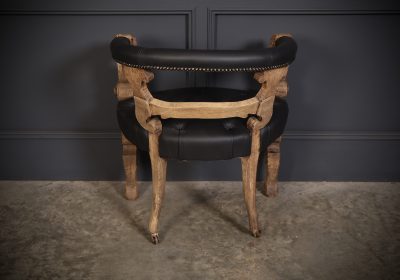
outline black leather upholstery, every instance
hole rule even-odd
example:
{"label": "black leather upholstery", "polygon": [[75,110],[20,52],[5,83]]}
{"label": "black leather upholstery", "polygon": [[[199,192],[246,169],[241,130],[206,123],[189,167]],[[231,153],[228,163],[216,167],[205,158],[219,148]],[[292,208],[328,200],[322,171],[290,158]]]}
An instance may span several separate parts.
{"label": "black leather upholstery", "polygon": [[194,88],[183,88],[167,90],[160,91],[156,92],[152,92],[153,97],[162,100],[172,102],[232,102],[244,100],[253,97],[257,94],[257,90],[240,90],[224,88],[206,87],[196,87]]}
{"label": "black leather upholstery", "polygon": [[122,37],[117,37],[112,40],[111,45],[111,50],[114,60],[119,63],[137,68],[150,69],[173,70],[196,71],[246,71],[251,72],[283,67],[291,63],[295,58],[297,48],[297,44],[293,38],[284,36],[280,38],[276,41],[275,47],[255,50],[198,50],[176,49],[146,48],[130,45],[129,39]]}
{"label": "black leather upholstery", "polygon": [[[163,129],[159,141],[159,152],[161,157],[170,159],[189,160],[221,160],[250,155],[251,135],[246,125],[247,119],[237,118],[228,118],[226,119],[213,119],[209,120],[201,119],[168,119],[162,120]],[[247,91],[215,88],[189,88],[182,89],[153,92],[154,97],[168,101],[236,101],[246,99],[254,96],[256,92],[251,90]],[[141,150],[148,151],[148,132],[137,122],[134,111],[134,103],[133,99],[128,99],[118,103],[118,119],[120,127],[125,136]],[[282,99],[276,98],[272,118],[268,125],[261,130],[261,150],[265,150],[267,146],[283,133],[288,114],[288,107],[286,102]]]}

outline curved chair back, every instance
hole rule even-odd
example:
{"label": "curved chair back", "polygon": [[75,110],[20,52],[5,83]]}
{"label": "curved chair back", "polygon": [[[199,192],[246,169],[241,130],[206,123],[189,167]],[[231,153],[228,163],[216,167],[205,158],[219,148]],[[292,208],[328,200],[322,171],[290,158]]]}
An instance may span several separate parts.
{"label": "curved chair back", "polygon": [[297,47],[295,41],[288,35],[280,37],[274,41],[274,47],[257,50],[198,50],[178,49],[144,48],[136,45],[131,36],[118,35],[111,43],[111,49],[114,60],[124,65],[132,67],[144,69],[194,71],[223,72],[255,72],[268,70],[287,66],[294,60]]}
{"label": "curved chair back", "polygon": [[[157,116],[163,119],[168,118],[193,118],[208,119],[238,117],[243,118],[251,117],[248,124],[252,128],[261,128],[267,124],[271,117],[275,94],[282,97],[286,95],[288,89],[286,81],[288,66],[295,58],[297,46],[290,34],[279,34],[272,36],[269,48],[258,50],[191,50],[148,48],[138,47],[134,36],[118,34],[111,43],[111,49],[114,60],[118,63],[119,73],[119,81],[116,88],[116,93],[120,100],[134,97],[136,114],[139,122],[142,126],[152,132],[155,128],[149,125],[149,120]],[[256,96],[249,99],[233,102],[169,102],[154,98],[146,85],[154,78],[154,74],[146,70],[163,70],[190,71],[223,72],[256,72],[254,78],[262,85]]]}

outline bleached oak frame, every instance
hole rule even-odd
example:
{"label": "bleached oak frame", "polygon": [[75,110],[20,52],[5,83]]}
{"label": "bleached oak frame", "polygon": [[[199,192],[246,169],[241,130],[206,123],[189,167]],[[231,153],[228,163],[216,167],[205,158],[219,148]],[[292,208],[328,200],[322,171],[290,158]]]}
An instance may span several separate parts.
{"label": "bleached oak frame", "polygon": [[[235,102],[167,102],[154,98],[146,85],[154,78],[154,74],[146,70],[130,67],[117,63],[118,71],[118,81],[115,90],[118,100],[123,100],[134,97],[136,118],[142,127],[149,132],[149,152],[151,161],[153,186],[152,209],[149,224],[149,229],[153,244],[159,243],[158,224],[161,206],[165,190],[167,161],[159,156],[159,147],[158,142],[162,129],[162,124],[159,118],[186,118],[209,119],[237,117],[246,118],[251,115],[248,119],[247,125],[252,134],[251,153],[248,157],[241,157],[243,189],[245,201],[249,219],[249,228],[252,235],[256,237],[260,236],[256,207],[256,180],[257,166],[260,150],[260,131],[270,120],[272,115],[275,96],[286,97],[288,90],[286,78],[289,66],[255,73],[254,78],[262,85],[255,97],[246,100]],[[128,200],[135,200],[138,196],[136,177],[136,146],[122,135],[123,153],[123,159],[126,176],[125,193]],[[265,194],[269,196],[276,196],[278,191],[277,184],[277,178],[279,169],[281,136],[276,141],[269,145],[266,152],[266,167]],[[274,47],[277,39],[283,36],[292,36],[288,34],[276,34],[271,37],[270,47]],[[132,45],[136,45],[136,38],[128,34],[118,34],[117,37],[127,37]]]}

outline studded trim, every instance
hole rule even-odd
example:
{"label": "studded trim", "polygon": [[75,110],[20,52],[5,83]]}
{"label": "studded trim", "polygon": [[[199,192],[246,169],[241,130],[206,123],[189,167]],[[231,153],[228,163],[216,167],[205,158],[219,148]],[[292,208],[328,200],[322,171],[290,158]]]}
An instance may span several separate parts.
{"label": "studded trim", "polygon": [[193,67],[182,67],[168,66],[146,65],[131,64],[118,60],[114,60],[117,62],[123,65],[135,68],[138,68],[148,70],[161,70],[184,71],[191,71],[214,72],[258,72],[262,71],[275,69],[285,67],[289,65],[289,63],[282,64],[273,66],[257,67],[232,68],[215,68]]}

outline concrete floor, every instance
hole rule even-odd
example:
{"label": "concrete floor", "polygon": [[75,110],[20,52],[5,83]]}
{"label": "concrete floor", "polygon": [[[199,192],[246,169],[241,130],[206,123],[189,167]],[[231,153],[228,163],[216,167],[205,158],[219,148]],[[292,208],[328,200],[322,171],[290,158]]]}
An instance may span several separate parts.
{"label": "concrete floor", "polygon": [[140,184],[141,197],[136,201],[126,201],[122,196],[123,182],[6,182],[0,182],[0,279],[342,279],[400,279],[400,183],[355,183],[297,182],[281,183],[279,197],[272,199],[264,196],[258,191],[257,200],[262,236],[256,240],[247,233],[247,217],[242,197],[241,184],[237,182],[194,182],[168,183],[161,219],[160,230],[161,243],[157,245],[150,244],[147,230],[151,193],[150,183],[146,182]]}

